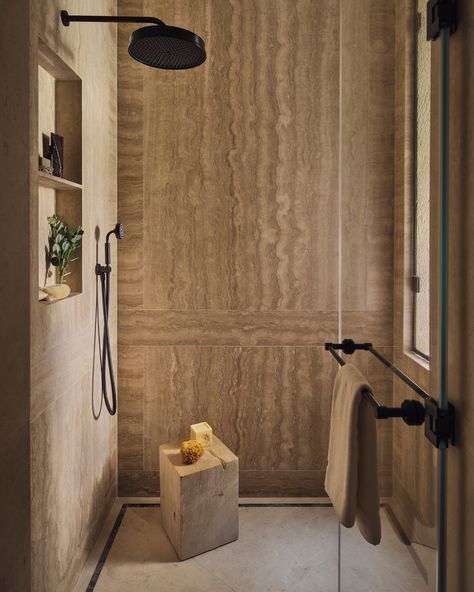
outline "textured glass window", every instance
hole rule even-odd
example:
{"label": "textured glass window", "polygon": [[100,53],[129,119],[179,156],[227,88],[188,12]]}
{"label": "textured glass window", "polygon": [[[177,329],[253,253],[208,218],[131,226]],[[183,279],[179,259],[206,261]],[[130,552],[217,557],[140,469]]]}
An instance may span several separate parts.
{"label": "textured glass window", "polygon": [[431,45],[426,39],[426,0],[417,0],[416,37],[415,49],[416,55],[416,101],[415,160],[414,223],[414,279],[413,283],[414,299],[414,329],[413,342],[414,350],[425,357],[429,357],[429,287],[430,279],[429,275],[430,205],[430,93],[431,61]]}

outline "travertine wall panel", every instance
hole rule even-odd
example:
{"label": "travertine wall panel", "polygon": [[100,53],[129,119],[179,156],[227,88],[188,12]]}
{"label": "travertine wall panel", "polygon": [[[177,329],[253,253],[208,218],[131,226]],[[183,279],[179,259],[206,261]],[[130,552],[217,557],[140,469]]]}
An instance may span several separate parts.
{"label": "travertine wall panel", "polygon": [[[166,21],[198,32],[207,41],[208,59],[203,67],[183,72],[153,71],[131,62],[126,52],[130,27],[119,31],[119,212],[128,235],[119,248],[119,373],[121,397],[119,424],[119,492],[131,494],[158,494],[158,445],[187,436],[188,424],[208,419],[221,439],[239,455],[242,492],[262,494],[323,495],[331,394],[336,365],[323,348],[324,341],[338,339],[339,94],[346,118],[342,130],[343,192],[341,202],[344,233],[344,335],[392,347],[393,167],[393,36],[386,22],[393,3],[363,2],[360,31],[342,43],[343,77],[340,87],[340,3],[333,0],[248,2],[205,0],[197,11],[193,2],[123,0],[118,5],[122,14],[155,14]],[[380,443],[386,482],[390,488],[391,446],[384,432]],[[342,3],[343,25],[348,28],[352,12],[349,2]],[[354,102],[354,83],[365,88]],[[356,64],[353,47],[363,41]]]}

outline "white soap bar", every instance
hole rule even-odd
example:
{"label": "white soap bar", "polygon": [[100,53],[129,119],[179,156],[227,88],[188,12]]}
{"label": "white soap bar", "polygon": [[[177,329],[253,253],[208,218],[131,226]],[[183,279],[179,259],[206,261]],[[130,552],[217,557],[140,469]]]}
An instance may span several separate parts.
{"label": "white soap bar", "polygon": [[196,440],[204,446],[212,446],[212,429],[207,422],[201,422],[190,426],[190,439]]}

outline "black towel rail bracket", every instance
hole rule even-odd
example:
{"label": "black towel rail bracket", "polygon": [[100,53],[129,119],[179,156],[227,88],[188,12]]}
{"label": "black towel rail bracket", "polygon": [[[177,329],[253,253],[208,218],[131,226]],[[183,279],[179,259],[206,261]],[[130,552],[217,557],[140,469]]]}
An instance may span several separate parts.
{"label": "black towel rail bracket", "polygon": [[434,398],[373,347],[371,343],[356,343],[351,339],[345,339],[340,343],[325,343],[325,349],[330,352],[341,366],[345,365],[345,360],[337,353],[337,349],[350,356],[356,351],[361,350],[368,351],[373,355],[422,398],[424,403],[411,399],[403,401],[400,407],[388,407],[379,404],[370,391],[363,392],[375,409],[376,419],[401,418],[407,425],[420,425],[425,424],[425,435],[434,446],[439,448],[442,443],[447,447],[450,442],[453,446],[455,442],[455,409],[450,403],[447,409],[441,409]]}

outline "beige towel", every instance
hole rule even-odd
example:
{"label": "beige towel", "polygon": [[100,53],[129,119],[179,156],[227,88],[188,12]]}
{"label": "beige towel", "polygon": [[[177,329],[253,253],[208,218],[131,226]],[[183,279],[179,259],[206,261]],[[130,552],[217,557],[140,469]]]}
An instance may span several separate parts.
{"label": "beige towel", "polygon": [[381,528],[379,506],[376,421],[373,407],[363,395],[363,390],[372,390],[364,377],[357,368],[350,364],[346,364],[339,369],[334,386],[331,415],[330,438],[325,487],[340,522],[347,527],[352,527],[356,521],[362,535],[370,544],[378,545],[381,539]]}

